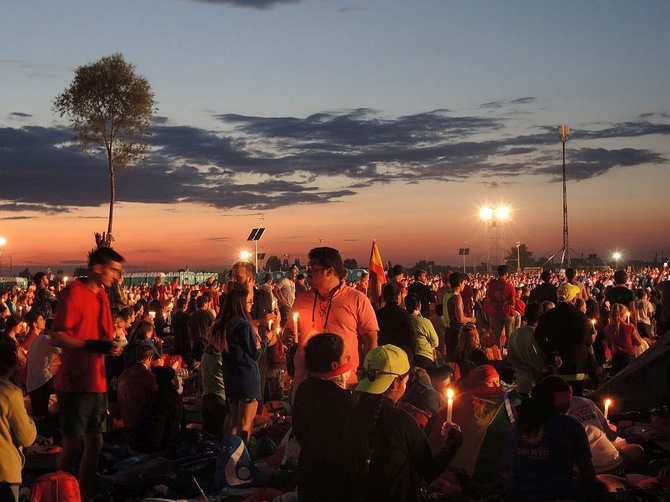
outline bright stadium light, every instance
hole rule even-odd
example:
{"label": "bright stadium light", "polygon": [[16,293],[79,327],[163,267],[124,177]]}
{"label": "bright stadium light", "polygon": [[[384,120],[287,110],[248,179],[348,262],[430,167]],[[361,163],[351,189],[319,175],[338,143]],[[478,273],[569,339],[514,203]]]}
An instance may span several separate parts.
{"label": "bright stadium light", "polygon": [[494,212],[492,208],[488,206],[484,206],[480,208],[479,213],[480,219],[481,219],[486,222],[493,218]]}
{"label": "bright stadium light", "polygon": [[241,260],[246,261],[250,260],[251,254],[249,251],[243,250],[245,251],[241,251],[240,256]]}

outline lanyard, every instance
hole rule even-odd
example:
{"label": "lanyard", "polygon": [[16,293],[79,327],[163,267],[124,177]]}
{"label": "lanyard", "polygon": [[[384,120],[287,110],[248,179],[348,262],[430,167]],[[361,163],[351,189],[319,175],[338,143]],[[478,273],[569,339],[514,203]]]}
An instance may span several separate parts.
{"label": "lanyard", "polygon": [[[333,298],[335,294],[340,288],[344,282],[340,282],[336,287],[332,289],[328,300],[328,304],[325,319],[323,330],[325,331],[327,328],[330,311],[331,311]],[[314,301],[312,313],[312,325],[314,328],[315,320],[315,312],[318,298],[319,294],[317,290],[315,289]]]}

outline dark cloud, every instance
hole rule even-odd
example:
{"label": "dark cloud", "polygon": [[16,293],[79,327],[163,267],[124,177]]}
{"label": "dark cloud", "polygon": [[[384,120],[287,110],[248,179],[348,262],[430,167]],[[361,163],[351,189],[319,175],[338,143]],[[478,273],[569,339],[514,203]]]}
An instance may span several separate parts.
{"label": "dark cloud", "polygon": [[513,104],[530,104],[535,102],[537,98],[531,97],[523,97],[525,98],[520,98],[512,100],[510,103]]}
{"label": "dark cloud", "polygon": [[[221,132],[171,124],[167,117],[155,118],[149,154],[144,162],[117,176],[117,202],[170,203],[188,202],[223,209],[268,210],[273,208],[344,200],[366,187],[391,183],[462,182],[475,178],[485,184],[516,183],[519,175],[538,175],[553,180],[560,179],[560,147],[555,126],[539,125],[516,135],[513,119],[497,111],[499,117],[456,114],[444,109],[397,117],[384,117],[369,108],[341,112],[326,111],[303,118],[250,116],[229,114],[215,115],[222,125]],[[77,207],[107,205],[109,194],[105,155],[84,155],[72,141],[72,131],[63,127],[0,127],[0,209],[7,213],[30,212],[65,212]],[[660,152],[626,147],[625,139],[670,134],[670,126],[660,117],[646,117],[636,121],[572,130],[571,140],[579,138],[581,147],[569,149],[570,179],[585,179],[599,176],[616,167],[633,168],[640,165],[667,162]],[[621,148],[601,148],[599,141],[621,137]],[[529,102],[536,98],[521,98],[502,106]]]}
{"label": "dark cloud", "polygon": [[299,3],[303,0],[189,0],[193,2],[234,7],[249,8],[260,10],[266,10],[281,5],[286,4]]}
{"label": "dark cloud", "polygon": [[32,115],[24,113],[17,112],[13,112],[9,114],[9,118],[12,119],[23,119],[32,117]]}

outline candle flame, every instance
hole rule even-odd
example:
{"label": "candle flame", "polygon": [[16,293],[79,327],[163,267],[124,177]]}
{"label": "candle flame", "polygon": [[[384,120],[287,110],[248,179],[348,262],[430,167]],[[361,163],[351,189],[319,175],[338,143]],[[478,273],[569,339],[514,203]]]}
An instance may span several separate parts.
{"label": "candle flame", "polygon": [[611,405],[611,399],[607,399],[605,402],[605,406],[608,407]]}
{"label": "candle flame", "polygon": [[293,316],[293,320],[294,322],[297,321],[298,317],[298,313],[294,313]]}
{"label": "candle flame", "polygon": [[454,391],[450,388],[448,389],[447,390],[447,398],[449,399],[453,399],[454,393]]}

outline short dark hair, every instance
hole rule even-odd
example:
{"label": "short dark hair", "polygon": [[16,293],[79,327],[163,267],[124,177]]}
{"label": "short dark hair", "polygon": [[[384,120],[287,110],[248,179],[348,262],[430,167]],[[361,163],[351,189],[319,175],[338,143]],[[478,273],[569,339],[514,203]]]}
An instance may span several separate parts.
{"label": "short dark hair", "polygon": [[408,312],[412,312],[418,308],[421,303],[419,298],[416,294],[412,293],[409,293],[405,298],[405,305]]}
{"label": "short dark hair", "polygon": [[503,264],[503,265],[498,266],[497,270],[498,274],[498,276],[502,276],[508,273],[509,272],[509,268],[507,265]]}
{"label": "short dark hair", "polygon": [[203,295],[200,296],[196,298],[196,306],[197,308],[201,308],[205,306],[211,299],[209,296],[203,294]]}
{"label": "short dark hair", "polygon": [[341,336],[331,333],[321,333],[310,338],[305,347],[305,366],[308,371],[320,373],[325,373],[331,371],[331,363],[339,360],[343,353],[345,348],[344,341]]}
{"label": "short dark hair", "polygon": [[123,257],[120,254],[109,247],[99,247],[91,252],[88,257],[88,268],[91,269],[95,265],[107,265],[112,261],[121,263],[125,261]]}
{"label": "short dark hair", "polygon": [[623,270],[617,270],[614,274],[614,280],[615,284],[625,284],[628,278],[627,273]]}
{"label": "short dark hair", "polygon": [[397,264],[392,267],[391,271],[391,275],[394,276],[405,274],[405,270],[403,266],[399,264]]}
{"label": "short dark hair", "polygon": [[532,324],[538,322],[540,316],[543,312],[543,308],[541,303],[535,302],[531,302],[526,305],[524,313],[524,318],[528,324]]}
{"label": "short dark hair", "polygon": [[39,272],[35,274],[33,278],[33,281],[37,286],[47,274],[44,272]]}
{"label": "short dark hair", "polygon": [[414,278],[415,280],[419,280],[422,274],[426,273],[426,270],[421,269],[417,269],[414,274]]}
{"label": "short dark hair", "polygon": [[24,317],[25,322],[27,323],[29,327],[31,327],[33,323],[37,322],[38,317],[43,316],[43,315],[41,311],[33,310],[31,310],[25,314]]}
{"label": "short dark hair", "polygon": [[435,365],[429,367],[427,370],[428,375],[432,378],[439,379],[445,379],[448,377],[452,379],[454,378],[454,370],[449,364],[439,365],[435,364]]}
{"label": "short dark hair", "polygon": [[346,271],[344,268],[342,258],[338,250],[330,247],[318,247],[310,250],[308,254],[309,259],[317,262],[322,266],[329,268],[333,268],[337,276],[342,280],[346,275]]}
{"label": "short dark hair", "polygon": [[570,267],[565,269],[565,275],[569,282],[573,280],[574,279],[576,275],[576,271],[575,269]]}
{"label": "short dark hair", "polygon": [[394,304],[398,304],[397,298],[401,291],[401,289],[398,283],[392,282],[385,285],[382,290],[382,294],[383,298],[386,303]]}
{"label": "short dark hair", "polygon": [[452,289],[458,287],[466,278],[463,273],[457,272],[453,272],[449,277],[449,284]]}
{"label": "short dark hair", "polygon": [[543,270],[540,276],[541,280],[545,282],[549,282],[551,277],[551,272],[547,270]]}

